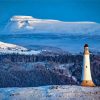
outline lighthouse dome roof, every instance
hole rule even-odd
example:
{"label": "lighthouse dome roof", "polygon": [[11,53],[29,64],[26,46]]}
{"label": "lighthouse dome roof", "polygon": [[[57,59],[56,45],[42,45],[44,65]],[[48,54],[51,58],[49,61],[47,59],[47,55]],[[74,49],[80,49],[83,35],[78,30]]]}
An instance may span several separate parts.
{"label": "lighthouse dome roof", "polygon": [[88,47],[88,44],[85,44],[84,47]]}

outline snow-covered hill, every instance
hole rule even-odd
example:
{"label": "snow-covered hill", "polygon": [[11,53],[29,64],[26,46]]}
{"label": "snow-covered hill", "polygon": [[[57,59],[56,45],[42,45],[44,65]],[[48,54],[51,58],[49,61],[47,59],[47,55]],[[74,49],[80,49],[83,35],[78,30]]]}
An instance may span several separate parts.
{"label": "snow-covered hill", "polygon": [[51,86],[36,87],[20,88],[1,88],[0,91],[0,100],[100,100],[100,87],[89,87],[73,86],[68,85],[62,86],[53,85]]}
{"label": "snow-covered hill", "polygon": [[16,45],[8,43],[5,43],[0,41],[0,51],[10,50],[13,51],[26,51],[27,49],[23,47]]}
{"label": "snow-covered hill", "polygon": [[27,48],[20,46],[8,43],[5,43],[0,41],[0,51],[1,55],[3,53],[9,54],[13,53],[24,54],[28,55],[33,54],[37,54],[41,52],[41,51],[30,50],[30,52]]}
{"label": "snow-covered hill", "polygon": [[23,51],[21,50],[25,51],[28,50],[26,48],[16,45],[8,43],[5,43],[0,41],[0,50],[16,50],[21,51],[19,50]]}
{"label": "snow-covered hill", "polygon": [[34,18],[31,16],[13,16],[8,22],[3,31],[3,33],[11,33],[13,34],[18,33],[16,34],[21,33],[21,34],[24,33],[57,33],[63,34],[65,33],[70,34],[74,33],[72,34],[76,34],[76,33],[81,35],[82,34],[97,34],[98,36],[100,29],[100,24],[95,22],[65,22],[57,20],[39,19],[35,18]]}

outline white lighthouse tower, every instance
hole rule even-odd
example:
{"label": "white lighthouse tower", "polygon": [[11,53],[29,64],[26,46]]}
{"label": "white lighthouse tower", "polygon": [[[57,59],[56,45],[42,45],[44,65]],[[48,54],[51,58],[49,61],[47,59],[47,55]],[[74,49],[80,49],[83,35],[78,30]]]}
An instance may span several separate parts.
{"label": "white lighthouse tower", "polygon": [[95,85],[92,80],[90,66],[90,55],[89,51],[88,44],[85,44],[84,47],[84,51],[83,62],[82,75],[82,81],[81,85],[84,86],[92,86],[90,87],[94,86],[95,86]]}

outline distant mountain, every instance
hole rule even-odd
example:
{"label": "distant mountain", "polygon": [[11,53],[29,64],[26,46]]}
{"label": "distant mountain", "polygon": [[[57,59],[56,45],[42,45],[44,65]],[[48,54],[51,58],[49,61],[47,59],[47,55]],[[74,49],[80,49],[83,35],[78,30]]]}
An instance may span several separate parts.
{"label": "distant mountain", "polygon": [[76,33],[81,35],[84,34],[91,34],[91,35],[95,34],[99,34],[100,26],[100,24],[95,22],[65,22],[57,20],[40,19],[34,18],[31,16],[13,16],[8,22],[4,29],[2,33],[8,34],[10,33],[12,34],[19,33],[23,34],[21,33],[58,33],[62,34],[66,33],[69,34],[73,33],[71,34],[76,34]]}

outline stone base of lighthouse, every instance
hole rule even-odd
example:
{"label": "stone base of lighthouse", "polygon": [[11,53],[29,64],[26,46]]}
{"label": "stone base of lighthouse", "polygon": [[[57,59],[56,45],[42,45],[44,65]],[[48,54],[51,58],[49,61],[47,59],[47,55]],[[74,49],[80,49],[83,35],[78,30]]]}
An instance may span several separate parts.
{"label": "stone base of lighthouse", "polygon": [[88,86],[86,87],[90,86],[88,87],[94,87],[95,85],[92,80],[83,80],[81,84],[83,86]]}

